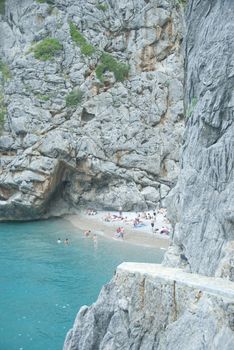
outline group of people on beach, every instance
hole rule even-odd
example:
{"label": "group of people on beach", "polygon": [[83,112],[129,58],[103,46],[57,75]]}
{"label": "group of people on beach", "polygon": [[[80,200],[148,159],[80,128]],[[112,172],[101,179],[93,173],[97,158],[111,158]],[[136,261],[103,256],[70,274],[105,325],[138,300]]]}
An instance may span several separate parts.
{"label": "group of people on beach", "polygon": [[92,216],[97,214],[97,210],[96,210],[92,208],[87,208],[86,211],[87,216],[88,215],[92,215]]}
{"label": "group of people on beach", "polygon": [[[134,218],[128,218],[127,216],[123,216],[122,208],[120,206],[119,211],[119,213],[113,214],[108,213],[104,218],[104,221],[109,222],[115,222],[120,221],[123,223],[128,224],[132,224],[134,228],[138,228],[142,227],[147,226],[147,222],[145,221],[150,221],[150,225],[151,227],[152,233],[156,233],[169,235],[170,231],[168,227],[164,226],[163,225],[160,229],[155,227],[157,221],[157,217],[159,213],[160,214],[165,218],[166,214],[166,209],[162,208],[157,211],[156,208],[151,214],[150,212],[146,212],[138,213],[136,217]],[[119,232],[120,231],[116,232],[117,236],[119,236]]]}
{"label": "group of people on beach", "polygon": [[[156,234],[169,235],[170,231],[167,226],[163,226],[160,228],[159,224],[162,223],[162,219],[166,222],[166,209],[162,208],[153,210],[152,212],[144,212],[136,213],[136,217],[129,217],[123,214],[123,210],[121,206],[116,213],[112,213],[108,212],[102,219],[106,222],[120,222],[123,224],[127,224],[132,225],[134,229],[141,228],[147,228],[149,221],[152,233]],[[114,233],[114,238],[119,238],[123,240],[125,235],[125,230],[123,226],[119,225]],[[86,213],[88,215],[97,215],[97,210],[92,208],[87,208]],[[87,237],[91,236],[91,230],[88,229],[84,231],[84,236]],[[96,233],[92,235],[94,241],[97,241]],[[156,227],[156,222],[157,224],[158,227]]]}

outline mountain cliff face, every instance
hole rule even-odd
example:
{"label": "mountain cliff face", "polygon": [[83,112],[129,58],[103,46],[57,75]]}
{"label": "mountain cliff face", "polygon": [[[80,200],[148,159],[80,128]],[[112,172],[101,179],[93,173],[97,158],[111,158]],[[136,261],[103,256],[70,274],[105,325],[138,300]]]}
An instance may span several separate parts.
{"label": "mountain cliff face", "polygon": [[[171,194],[168,203],[171,219],[174,223],[173,246],[169,251],[167,255],[166,263],[172,266],[181,266],[180,253],[186,257],[188,270],[203,274],[220,276],[234,280],[234,138],[233,108],[234,104],[233,86],[234,82],[234,62],[233,58],[234,46],[232,35],[234,27],[233,19],[234,1],[203,1],[205,2],[191,1],[188,10],[187,32],[185,47],[185,101],[187,113],[186,131],[184,137],[182,149],[181,171],[178,184]],[[182,264],[186,263],[184,258]]]}
{"label": "mountain cliff face", "polygon": [[68,334],[64,346],[65,350],[87,350],[91,349],[110,350],[136,349],[143,350],[216,350],[221,349],[232,350],[234,341],[234,241],[233,210],[234,206],[233,141],[234,134],[233,125],[233,39],[232,41],[234,2],[226,0],[190,0],[187,7],[185,46],[185,99],[187,120],[182,149],[181,170],[177,185],[170,193],[167,200],[170,216],[174,226],[174,231],[172,237],[173,243],[166,255],[163,266],[157,265],[125,263],[119,266],[116,274],[110,283],[103,288],[96,303],[89,307],[83,306],[78,314],[73,327]]}
{"label": "mountain cliff face", "polygon": [[152,1],[136,0],[129,2],[123,1],[41,0],[5,0],[5,13],[0,20],[1,88],[0,104],[3,130],[0,139],[1,162],[0,167],[0,217],[5,220],[32,219],[57,215],[88,204],[97,208],[115,209],[121,205],[125,210],[154,208],[157,202],[162,202],[176,182],[178,174],[179,151],[183,129],[183,61],[180,50],[183,25],[180,7],[176,1],[162,0]]}

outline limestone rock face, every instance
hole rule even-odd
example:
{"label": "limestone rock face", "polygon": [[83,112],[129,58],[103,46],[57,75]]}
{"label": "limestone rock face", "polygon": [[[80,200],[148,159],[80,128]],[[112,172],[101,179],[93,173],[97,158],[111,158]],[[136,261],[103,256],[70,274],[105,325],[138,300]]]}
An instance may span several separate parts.
{"label": "limestone rock face", "polygon": [[[121,205],[125,210],[153,208],[158,201],[162,202],[170,189],[176,182],[178,174],[179,151],[183,129],[183,61],[180,48],[183,29],[182,11],[176,2],[169,0],[156,0],[112,1],[102,2],[77,0],[38,2],[30,0],[6,0],[6,10],[0,21],[0,56],[11,72],[9,78],[0,73],[2,94],[7,112],[4,119],[4,129],[0,138],[1,163],[0,168],[0,219],[30,219],[61,214],[88,204],[97,208],[114,209]],[[120,82],[109,69],[104,69],[102,82],[94,72],[100,63],[100,52],[110,53],[117,61],[130,65],[129,78]],[[32,49],[39,42],[48,37],[57,39],[63,47],[51,60],[43,61],[35,58]],[[94,52],[90,57],[84,54],[81,47],[75,43],[71,36],[69,27],[72,22],[89,45],[93,46]],[[73,91],[80,91],[82,96],[80,103],[75,106],[66,104],[68,94]]]}
{"label": "limestone rock face", "polygon": [[80,309],[72,329],[68,334],[64,346],[64,350],[127,350],[131,349],[148,350],[152,349],[159,350],[217,350],[221,349],[232,350],[234,339],[234,311],[233,307],[234,293],[234,284],[229,281],[186,273],[178,269],[167,268],[154,264],[124,263],[118,267],[116,275],[109,284],[103,288],[96,303],[89,307],[85,306]]}
{"label": "limestone rock face", "polygon": [[234,206],[234,121],[233,113],[234,101],[233,91],[234,75],[234,67],[233,54],[234,50],[233,33],[234,25],[233,21],[234,1],[201,1],[190,1],[187,13],[187,32],[185,40],[185,53],[186,75],[185,98],[187,113],[186,129],[183,141],[182,152],[181,170],[178,183],[168,198],[169,213],[174,225],[173,241],[174,245],[169,251],[165,260],[166,264],[172,266],[184,264],[186,259],[180,260],[181,254],[187,259],[187,267],[190,271],[208,275],[216,275],[234,280],[234,251],[233,247],[234,235],[234,222],[233,218]]}
{"label": "limestone rock face", "polygon": [[[226,0],[190,0],[188,5],[185,44],[185,96],[187,120],[182,149],[181,169],[177,185],[170,193],[166,200],[169,210],[170,218],[174,225],[172,237],[173,243],[166,254],[164,261],[165,266],[127,263],[120,265],[111,283],[104,287],[96,303],[89,307],[83,307],[78,314],[72,330],[68,333],[64,346],[64,350],[181,350],[232,350],[234,342],[234,218],[234,185],[233,158],[234,152],[233,93],[234,62],[233,57],[234,2]],[[149,186],[143,192],[145,196],[150,196]]]}

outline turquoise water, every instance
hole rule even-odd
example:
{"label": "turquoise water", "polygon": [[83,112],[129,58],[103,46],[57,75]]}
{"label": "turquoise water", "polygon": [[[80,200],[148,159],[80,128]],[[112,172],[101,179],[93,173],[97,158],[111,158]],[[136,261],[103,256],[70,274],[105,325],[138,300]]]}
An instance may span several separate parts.
{"label": "turquoise water", "polygon": [[[95,301],[99,293],[101,286],[109,281],[118,264],[124,261],[153,262],[160,262],[164,251],[148,248],[143,248],[115,241],[99,238],[96,246],[92,239],[83,237],[76,229],[67,222],[60,220],[41,221],[29,223],[0,224],[0,350],[62,350],[66,333],[72,325],[78,310],[82,304],[89,305]],[[59,236],[63,240],[67,237],[71,243],[67,246],[56,242]]]}

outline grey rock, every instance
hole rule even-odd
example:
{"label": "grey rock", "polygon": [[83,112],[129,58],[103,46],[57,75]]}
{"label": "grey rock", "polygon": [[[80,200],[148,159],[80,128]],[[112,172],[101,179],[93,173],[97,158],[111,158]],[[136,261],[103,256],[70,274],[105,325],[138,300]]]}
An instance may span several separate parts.
{"label": "grey rock", "polygon": [[146,187],[142,190],[143,197],[144,196],[146,201],[150,201],[152,202],[156,201],[158,202],[160,198],[160,196],[159,191],[152,187],[148,186]]}
{"label": "grey rock", "polygon": [[[233,139],[233,59],[233,2],[218,0],[214,2],[208,1],[190,0],[187,12],[187,34],[185,40],[186,85],[185,98],[188,119],[183,140],[179,179],[177,184],[165,199],[169,210],[169,216],[173,226],[171,237],[173,243],[169,248],[165,256],[163,265],[125,263],[119,266],[115,275],[111,282],[103,288],[96,303],[88,307],[82,308],[78,314],[76,320],[65,341],[64,350],[123,350],[135,349],[144,350],[216,350],[221,349],[232,350],[234,341],[234,245],[234,219],[233,210],[234,206]],[[178,152],[174,153],[168,144],[164,144],[162,150],[160,143],[160,179],[171,180],[179,172],[178,159]],[[177,90],[178,82],[174,81],[168,86],[169,92],[168,98],[179,101],[170,112],[171,120],[177,121],[176,127],[180,128],[179,121],[182,113],[181,96]],[[152,182],[140,192],[148,197],[151,188],[159,188],[161,200],[170,188],[164,183],[157,187]],[[162,68],[165,64],[168,70],[172,69],[175,58],[170,56],[162,62]],[[135,78],[135,92],[140,93],[142,84]],[[139,123],[141,113],[131,115],[134,124]],[[161,43],[158,50],[162,56],[167,43]],[[158,144],[151,141],[147,143],[149,151]],[[170,157],[162,158],[170,148]],[[171,129],[166,135],[169,139],[172,133]],[[147,92],[143,98],[147,103]],[[143,148],[137,148],[140,155]],[[148,169],[143,169],[149,176]],[[138,177],[143,175],[138,172]]]}
{"label": "grey rock", "polygon": [[3,151],[11,149],[13,144],[14,144],[14,138],[12,136],[8,135],[3,135],[0,139],[0,147],[1,151]]}
{"label": "grey rock", "polygon": [[[5,129],[0,139],[1,160],[0,177],[0,194],[4,200],[0,209],[0,219],[32,219],[53,215],[56,207],[60,213],[90,205],[100,208],[116,209],[121,205],[126,210],[145,210],[153,208],[161,199],[158,190],[160,183],[172,188],[177,181],[179,152],[183,129],[183,113],[182,109],[183,89],[183,61],[180,43],[182,39],[183,25],[182,10],[170,0],[159,0],[147,3],[144,0],[109,2],[107,11],[98,10],[96,1],[71,0],[66,2],[56,0],[53,9],[46,3],[40,3],[24,0],[16,3],[12,0],[6,0],[6,15],[0,18],[0,55],[9,68],[12,76],[2,86],[7,107],[7,117],[4,125]],[[74,22],[86,40],[94,46],[96,50],[104,50],[121,62],[130,65],[129,78],[121,82],[117,82],[113,72],[105,71],[103,86],[96,77],[95,70],[98,63],[98,52],[91,57],[83,55],[80,48],[72,40],[69,27],[69,20]],[[31,49],[36,43],[49,36],[58,39],[64,49],[50,61],[36,60]],[[72,91],[83,91],[83,98],[77,106],[71,108],[66,106],[66,95]],[[51,159],[53,168],[48,168],[48,174],[41,168],[47,158]],[[146,190],[148,186],[154,188],[152,193]],[[28,176],[28,171],[33,171],[32,176]]]}
{"label": "grey rock", "polygon": [[[234,161],[233,156],[234,142],[233,97],[232,91],[234,71],[233,56],[234,47],[232,38],[233,26],[232,12],[234,11],[234,3],[225,1],[205,2],[191,1],[187,13],[187,32],[185,40],[186,74],[185,99],[187,119],[182,150],[181,169],[178,183],[167,199],[169,215],[174,227],[173,240],[174,244],[182,250],[187,259],[191,271],[207,275],[225,276],[233,280],[233,270],[234,250],[230,248],[234,239],[234,229],[233,222],[230,218],[234,207]],[[165,262],[172,266],[174,262],[169,251]]]}
{"label": "grey rock", "polygon": [[68,333],[64,345],[64,350],[98,350],[109,349],[113,350],[130,349],[149,350],[147,349],[164,350],[173,349],[178,350],[185,349],[199,350],[206,349],[210,350],[222,348],[226,350],[231,350],[233,346],[234,336],[232,320],[233,316],[234,284],[225,280],[186,273],[179,269],[167,268],[154,264],[123,263],[118,268],[115,276],[110,283],[103,287],[96,303],[89,307],[85,306],[80,309],[72,329]]}

